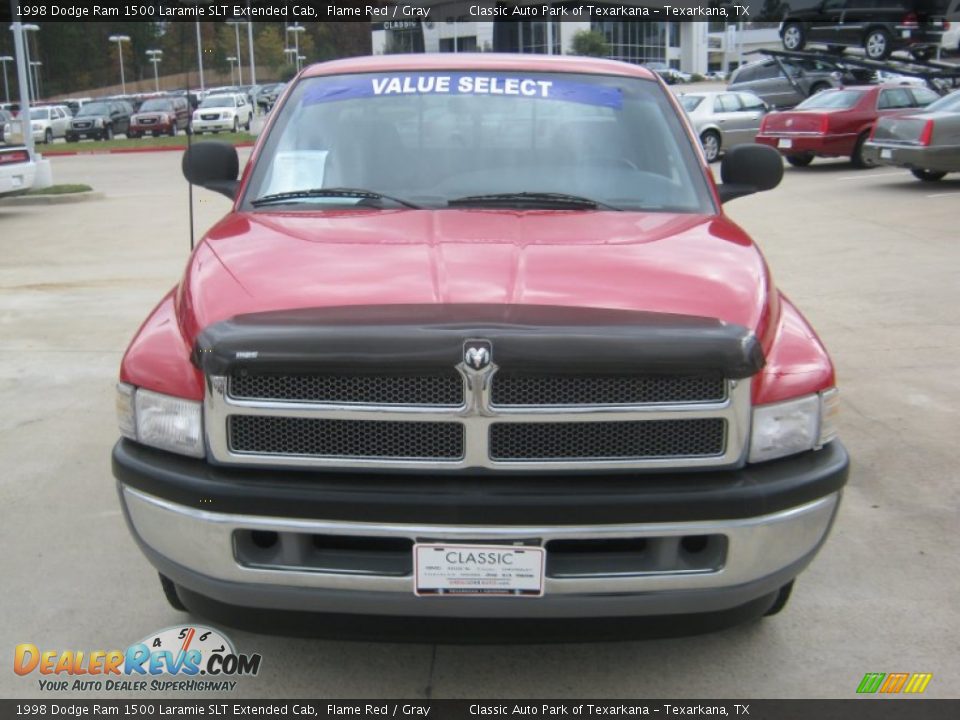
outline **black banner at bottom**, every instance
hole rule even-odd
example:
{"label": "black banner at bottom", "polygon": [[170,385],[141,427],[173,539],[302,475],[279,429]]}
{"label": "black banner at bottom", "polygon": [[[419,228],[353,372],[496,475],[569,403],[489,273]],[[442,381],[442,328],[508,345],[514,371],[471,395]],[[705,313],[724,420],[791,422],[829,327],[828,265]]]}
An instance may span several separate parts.
{"label": "black banner at bottom", "polygon": [[197,717],[220,718],[357,718],[368,720],[387,718],[439,720],[525,718],[625,718],[648,717],[664,718],[731,717],[765,720],[953,720],[960,716],[960,700],[935,700],[865,697],[851,700],[658,700],[419,700],[225,700],[221,699],[169,700],[92,700],[88,699],[46,700],[0,700],[0,718],[22,717],[65,718],[88,717],[142,717],[146,718]]}

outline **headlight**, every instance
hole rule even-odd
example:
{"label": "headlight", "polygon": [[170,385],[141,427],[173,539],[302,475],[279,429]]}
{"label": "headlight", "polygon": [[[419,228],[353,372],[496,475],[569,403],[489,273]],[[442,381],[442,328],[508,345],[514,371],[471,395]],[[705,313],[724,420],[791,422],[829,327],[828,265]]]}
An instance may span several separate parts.
{"label": "headlight", "polygon": [[221,112],[221,117],[225,119],[229,119],[233,117],[233,111],[229,110],[226,110]]}
{"label": "headlight", "polygon": [[821,447],[836,437],[835,419],[839,408],[839,400],[836,388],[790,401],[754,407],[750,451],[748,460],[752,463],[762,462]]}
{"label": "headlight", "polygon": [[94,126],[99,127],[103,126],[103,119],[101,118],[95,118],[94,121]]}
{"label": "headlight", "polygon": [[36,131],[40,130],[44,129],[43,128],[42,124],[38,123],[32,123],[32,130]]}
{"label": "headlight", "polygon": [[200,403],[133,387],[123,383],[117,385],[117,401],[118,423],[122,435],[146,445],[193,457],[203,457],[205,453],[202,425],[202,412]]}

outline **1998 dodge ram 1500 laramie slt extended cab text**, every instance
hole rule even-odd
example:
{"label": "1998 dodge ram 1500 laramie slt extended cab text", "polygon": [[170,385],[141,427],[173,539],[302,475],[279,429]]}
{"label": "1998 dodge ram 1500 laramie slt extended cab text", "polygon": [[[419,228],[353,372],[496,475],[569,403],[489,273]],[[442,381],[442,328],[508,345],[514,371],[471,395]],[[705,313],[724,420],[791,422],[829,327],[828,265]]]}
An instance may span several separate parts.
{"label": "1998 dodge ram 1500 laramie slt extended cab text", "polygon": [[775,285],[758,247],[722,210],[722,202],[778,185],[784,170],[776,151],[760,145],[730,149],[716,185],[683,111],[656,75],[641,67],[594,59],[481,54],[396,56],[340,60],[309,67],[287,87],[241,175],[236,150],[219,142],[195,143],[182,160],[187,180],[231,197],[235,205],[196,245],[180,283],[164,297],[137,333],[122,362],[117,398],[122,438],[113,450],[113,467],[128,525],[174,606],[214,617],[327,616],[506,621],[640,618],[655,625],[680,618],[739,620],[781,610],[798,575],[827,537],[847,477],[848,457],[835,436],[837,401],[833,364],[814,331]]}

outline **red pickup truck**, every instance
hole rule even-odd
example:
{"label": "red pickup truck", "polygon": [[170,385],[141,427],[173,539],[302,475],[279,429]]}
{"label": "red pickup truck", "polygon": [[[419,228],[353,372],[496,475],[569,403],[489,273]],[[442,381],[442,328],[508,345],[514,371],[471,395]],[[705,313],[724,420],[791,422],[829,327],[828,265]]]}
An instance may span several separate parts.
{"label": "red pickup truck", "polygon": [[722,625],[781,609],[796,577],[818,552],[834,520],[849,467],[837,435],[835,373],[827,352],[798,310],[775,286],[759,248],[722,210],[722,202],[778,185],[784,168],[777,152],[760,144],[733,148],[721,163],[722,184],[715,184],[690,123],[662,81],[645,68],[598,59],[482,54],[347,59],[303,70],[280,100],[241,175],[236,150],[221,142],[196,142],[183,158],[186,179],[232,198],[234,207],[198,244],[178,285],[163,298],[139,330],[123,358],[117,397],[122,438],[113,449],[113,468],[128,525],[175,607],[260,628],[263,617],[295,618],[297,632],[310,632],[306,613],[502,622],[513,620],[639,619],[658,630]]}

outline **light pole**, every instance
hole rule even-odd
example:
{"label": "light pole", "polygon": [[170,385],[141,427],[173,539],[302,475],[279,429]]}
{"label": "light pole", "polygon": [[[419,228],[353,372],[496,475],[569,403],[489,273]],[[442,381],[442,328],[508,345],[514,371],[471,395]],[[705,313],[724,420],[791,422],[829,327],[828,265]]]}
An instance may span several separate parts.
{"label": "light pole", "polygon": [[0,56],[0,62],[3,66],[3,71],[5,95],[5,102],[9,103],[10,101],[9,88],[7,72],[7,62],[13,62],[13,56]]}
{"label": "light pole", "polygon": [[244,21],[238,21],[234,20],[232,21],[226,21],[226,24],[233,26],[235,30],[236,46],[236,58],[238,70],[238,80],[237,85],[243,85],[240,44],[239,35],[239,26]]}
{"label": "light pole", "polygon": [[24,32],[23,37],[26,61],[27,79],[28,94],[32,99],[37,99],[36,89],[33,83],[33,75],[31,71],[30,47],[29,38],[26,33],[29,32],[38,32],[40,28],[35,24],[24,24],[20,26]]}
{"label": "light pole", "polygon": [[234,63],[238,63],[238,58],[233,56],[229,56],[225,59],[231,64],[231,84],[235,85],[238,84],[234,82]]}
{"label": "light pole", "polygon": [[198,60],[200,83],[200,89],[202,95],[205,89],[204,82],[203,60],[202,55],[202,41],[199,21],[195,22],[196,29]]}
{"label": "light pole", "polygon": [[298,24],[286,28],[286,32],[293,32],[295,45],[294,46],[296,65],[296,70],[299,74],[300,68],[300,60],[304,57],[300,55],[299,46],[299,34],[305,31],[306,28]]}
{"label": "light pole", "polygon": [[153,64],[155,79],[155,88],[158,93],[159,91],[158,70],[157,66],[162,59],[163,51],[158,49],[151,49],[146,51],[146,53],[149,57],[149,61]]}
{"label": "light pole", "polygon": [[36,93],[36,99],[39,100],[41,96],[39,68],[44,64],[40,61],[31,61],[30,65],[32,69],[34,77],[34,86]]}
{"label": "light pole", "polygon": [[[247,22],[248,40],[248,46],[250,70],[250,79],[251,85],[257,85],[254,47],[253,30],[253,23],[249,21]],[[248,0],[248,9],[250,6],[250,0]]]}
{"label": "light pole", "polygon": [[116,42],[118,45],[118,51],[120,63],[122,94],[126,95],[122,44],[124,42],[130,42],[130,37],[126,35],[112,35],[108,38],[110,42]]}

